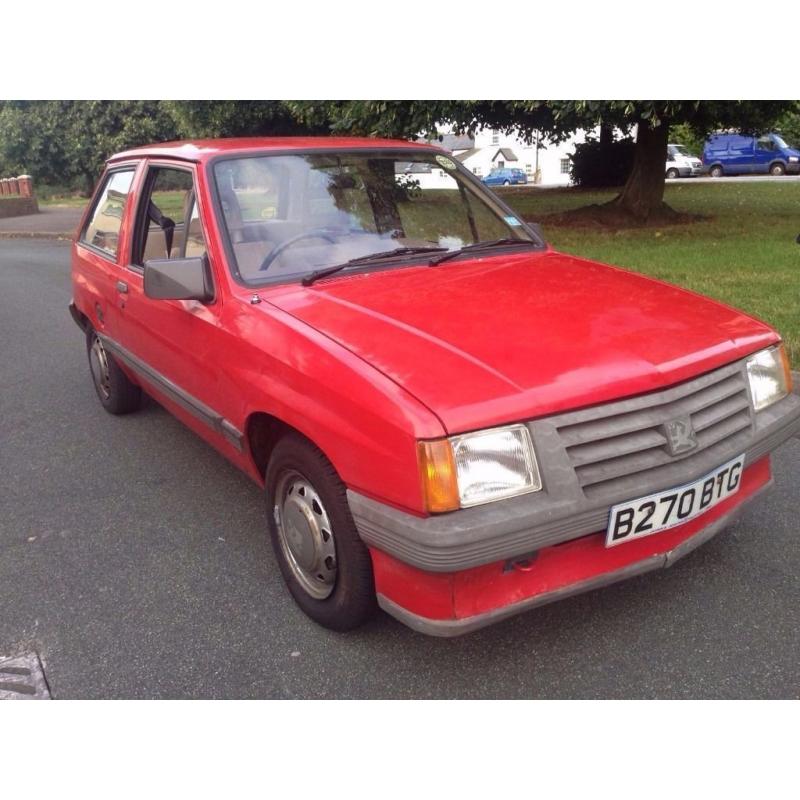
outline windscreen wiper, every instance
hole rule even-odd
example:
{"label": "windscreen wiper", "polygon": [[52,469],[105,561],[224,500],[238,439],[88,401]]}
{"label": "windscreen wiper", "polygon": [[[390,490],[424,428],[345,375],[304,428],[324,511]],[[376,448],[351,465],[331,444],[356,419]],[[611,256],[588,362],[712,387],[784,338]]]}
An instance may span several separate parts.
{"label": "windscreen wiper", "polygon": [[351,259],[344,263],[314,271],[302,278],[301,282],[303,286],[310,286],[316,281],[338,272],[350,266],[355,266],[385,259],[421,253],[442,252],[447,248],[435,246],[421,246],[419,247],[402,247],[386,251],[381,251]]}
{"label": "windscreen wiper", "polygon": [[532,246],[536,246],[536,242],[532,240],[519,239],[513,238],[502,238],[500,239],[479,242],[465,246],[455,250],[451,250],[439,256],[432,258],[429,262],[429,266],[435,266],[443,262],[468,252],[502,246],[517,246],[521,245]]}

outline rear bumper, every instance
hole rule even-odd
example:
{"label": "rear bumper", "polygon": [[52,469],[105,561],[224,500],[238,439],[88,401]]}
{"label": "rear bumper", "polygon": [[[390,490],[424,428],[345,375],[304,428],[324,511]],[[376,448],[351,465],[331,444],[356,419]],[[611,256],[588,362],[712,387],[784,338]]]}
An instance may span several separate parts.
{"label": "rear bumper", "polygon": [[711,538],[734,521],[746,505],[772,484],[769,456],[744,470],[740,491],[702,516],[682,526],[615,548],[605,548],[603,531],[541,550],[526,563],[499,562],[451,574],[428,573],[405,564],[378,550],[371,549],[379,604],[385,611],[413,629],[426,634],[449,637],[464,634],[533,608],[654,570],[667,567]]}

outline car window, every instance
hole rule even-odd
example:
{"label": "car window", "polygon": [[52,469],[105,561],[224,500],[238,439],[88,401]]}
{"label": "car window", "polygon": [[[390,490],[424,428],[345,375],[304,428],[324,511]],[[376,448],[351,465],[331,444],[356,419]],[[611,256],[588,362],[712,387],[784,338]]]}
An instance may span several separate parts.
{"label": "car window", "polygon": [[139,207],[141,239],[136,260],[139,265],[150,259],[170,259],[202,256],[207,252],[196,199],[192,173],[185,169],[157,166],[150,168],[145,184],[145,192]]}
{"label": "car window", "polygon": [[758,149],[762,150],[771,151],[776,150],[776,146],[774,142],[768,137],[763,137],[758,140]]}
{"label": "car window", "polygon": [[117,170],[109,174],[101,190],[89,220],[82,234],[80,241],[99,249],[114,257],[117,255],[122,221],[135,169]]}
{"label": "car window", "polygon": [[297,279],[314,271],[354,259],[413,248],[454,249],[477,242],[507,238],[531,240],[522,223],[491,196],[465,179],[452,159],[436,152],[366,152],[314,153],[221,159],[213,168],[218,200],[237,277],[252,283]]}

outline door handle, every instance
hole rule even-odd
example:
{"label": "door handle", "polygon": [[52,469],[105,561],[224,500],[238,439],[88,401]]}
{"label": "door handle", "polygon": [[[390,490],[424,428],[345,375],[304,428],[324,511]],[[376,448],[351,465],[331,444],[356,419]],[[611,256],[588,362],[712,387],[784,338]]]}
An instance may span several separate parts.
{"label": "door handle", "polygon": [[126,282],[119,280],[116,284],[117,291],[124,294],[128,294],[128,285]]}

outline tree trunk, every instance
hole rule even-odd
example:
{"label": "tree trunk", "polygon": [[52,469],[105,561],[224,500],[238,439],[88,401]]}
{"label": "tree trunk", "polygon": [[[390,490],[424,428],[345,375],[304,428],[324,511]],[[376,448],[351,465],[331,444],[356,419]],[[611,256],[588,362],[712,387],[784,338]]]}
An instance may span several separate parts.
{"label": "tree trunk", "polygon": [[608,147],[614,142],[614,129],[612,125],[608,123],[600,123],[599,143],[601,150]]}
{"label": "tree trunk", "polygon": [[665,166],[669,127],[665,122],[652,129],[645,121],[641,121],[638,126],[636,146],[632,170],[622,191],[612,203],[641,221],[646,221],[653,212],[666,211],[667,207],[662,203],[665,185]]}

